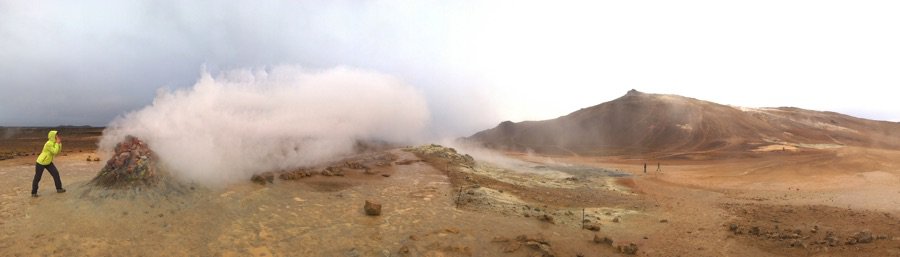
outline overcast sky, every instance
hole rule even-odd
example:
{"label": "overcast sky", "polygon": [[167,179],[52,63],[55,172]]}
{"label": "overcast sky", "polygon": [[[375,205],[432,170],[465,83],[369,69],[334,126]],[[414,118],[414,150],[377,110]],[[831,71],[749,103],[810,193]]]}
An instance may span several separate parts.
{"label": "overcast sky", "polygon": [[426,95],[438,133],[458,136],[489,128],[504,120],[535,120],[553,118],[621,96],[633,88],[646,92],[677,94],[727,104],[752,107],[787,106],[840,112],[867,118],[900,121],[900,1],[789,1],[550,1],[540,2],[518,1],[14,1],[0,0],[0,126],[73,124],[105,125],[118,115],[150,104],[158,88],[192,87],[204,66],[212,72],[241,68],[262,68],[285,64],[317,69],[348,66],[390,74],[420,89]]}

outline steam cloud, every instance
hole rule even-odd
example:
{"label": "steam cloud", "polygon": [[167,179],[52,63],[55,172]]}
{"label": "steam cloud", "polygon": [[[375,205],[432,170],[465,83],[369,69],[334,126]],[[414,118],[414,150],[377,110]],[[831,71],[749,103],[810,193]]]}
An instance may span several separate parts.
{"label": "steam cloud", "polygon": [[421,92],[390,76],[368,71],[342,67],[321,71],[312,71],[293,66],[280,66],[265,70],[242,69],[224,72],[214,77],[205,70],[193,88],[171,91],[161,90],[150,106],[117,118],[106,129],[100,143],[100,151],[109,154],[115,145],[130,134],[144,140],[159,157],[160,161],[176,178],[211,186],[221,186],[229,183],[248,179],[252,174],[311,165],[351,153],[357,140],[377,140],[399,143],[408,143],[420,140],[429,121],[429,113],[426,101]]}

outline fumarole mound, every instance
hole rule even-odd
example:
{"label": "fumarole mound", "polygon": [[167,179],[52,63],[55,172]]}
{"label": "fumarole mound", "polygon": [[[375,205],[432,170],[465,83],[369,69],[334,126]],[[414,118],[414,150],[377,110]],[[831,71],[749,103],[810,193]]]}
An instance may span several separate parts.
{"label": "fumarole mound", "polygon": [[128,136],[125,140],[117,144],[113,154],[105,166],[93,180],[88,184],[108,188],[124,188],[143,186],[152,186],[157,184],[160,180],[161,175],[157,164],[155,156],[146,143],[133,136]]}

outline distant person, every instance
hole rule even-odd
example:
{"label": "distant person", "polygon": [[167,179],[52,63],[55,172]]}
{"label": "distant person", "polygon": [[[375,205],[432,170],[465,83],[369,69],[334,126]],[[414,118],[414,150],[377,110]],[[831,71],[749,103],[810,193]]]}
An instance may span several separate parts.
{"label": "distant person", "polygon": [[52,176],[58,193],[62,193],[66,192],[62,185],[58,171],[53,162],[53,158],[60,153],[62,146],[60,138],[55,130],[51,130],[48,134],[48,141],[44,144],[42,152],[38,157],[36,163],[35,173],[32,186],[32,197],[38,197],[38,188],[44,169],[47,169]]}
{"label": "distant person", "polygon": [[662,163],[658,162],[657,170],[655,171],[660,172],[661,172],[661,164]]}
{"label": "distant person", "polygon": [[644,174],[648,173],[647,172],[647,163],[644,163]]}

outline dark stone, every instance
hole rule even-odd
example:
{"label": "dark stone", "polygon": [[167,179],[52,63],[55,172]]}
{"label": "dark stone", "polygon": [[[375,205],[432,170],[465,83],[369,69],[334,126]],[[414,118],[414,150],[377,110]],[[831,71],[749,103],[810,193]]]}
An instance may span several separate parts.
{"label": "dark stone", "polygon": [[871,232],[867,231],[862,231],[855,234],[850,238],[854,239],[858,243],[870,243],[874,241],[874,238]]}
{"label": "dark stone", "polygon": [[367,200],[368,201],[365,201],[364,209],[366,214],[370,216],[377,216],[381,215],[382,207],[382,205],[377,203],[372,202]]}
{"label": "dark stone", "polygon": [[539,220],[553,224],[555,224],[555,220],[554,220],[553,216],[547,215],[548,214],[544,214],[538,217]]}
{"label": "dark stone", "polygon": [[585,229],[592,231],[599,231],[601,230],[600,226],[599,226],[595,224],[586,224],[585,227]]}
{"label": "dark stone", "polygon": [[618,251],[624,254],[629,255],[634,255],[637,253],[638,249],[637,245],[633,243],[630,243],[626,245],[622,245],[618,246]]}
{"label": "dark stone", "polygon": [[251,181],[258,184],[263,185],[270,184],[274,182],[274,174],[272,173],[267,172],[267,173],[258,174],[254,175],[251,177]]}

